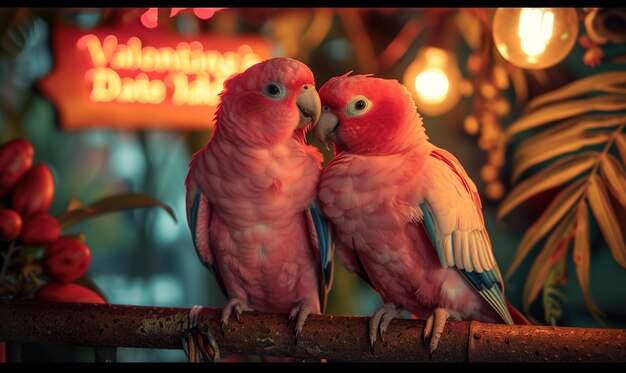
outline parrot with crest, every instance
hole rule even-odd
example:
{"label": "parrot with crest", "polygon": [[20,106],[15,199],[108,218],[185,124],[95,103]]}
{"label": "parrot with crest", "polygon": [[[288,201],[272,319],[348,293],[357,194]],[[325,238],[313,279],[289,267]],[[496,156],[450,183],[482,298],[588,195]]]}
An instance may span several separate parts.
{"label": "parrot with crest", "polygon": [[447,320],[476,320],[492,323],[529,323],[521,314],[505,300],[503,280],[494,256],[482,213],[481,201],[476,187],[458,160],[449,152],[429,142],[420,116],[406,87],[396,81],[349,73],[331,79],[319,89],[323,112],[315,131],[323,144],[334,143],[335,156],[325,168],[320,181],[319,198],[323,214],[332,222],[337,249],[346,268],[364,279],[380,296],[384,304],[373,313],[369,327],[369,338],[372,349],[378,336],[382,337],[391,321],[406,310],[425,322],[424,337],[431,353],[437,348]]}

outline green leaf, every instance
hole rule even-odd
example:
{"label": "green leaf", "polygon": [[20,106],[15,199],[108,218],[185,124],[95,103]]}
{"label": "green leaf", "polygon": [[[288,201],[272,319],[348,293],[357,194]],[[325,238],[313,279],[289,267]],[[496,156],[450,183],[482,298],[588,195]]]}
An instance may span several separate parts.
{"label": "green leaf", "polygon": [[576,116],[583,113],[591,111],[613,111],[626,109],[626,97],[620,96],[600,96],[598,97],[584,98],[551,105],[526,114],[513,123],[506,129],[505,134],[508,139],[521,132],[556,121]]}
{"label": "green leaf", "polygon": [[569,181],[580,175],[591,168],[596,162],[598,152],[585,152],[581,154],[560,159],[554,162],[539,172],[518,184],[506,197],[501,204],[498,213],[498,217],[502,217],[507,214],[517,206],[531,197],[539,193],[560,185]]}
{"label": "green leaf", "polygon": [[568,212],[571,213],[571,208],[579,199],[582,196],[585,189],[585,179],[582,179],[570,185],[559,193],[548,206],[541,215],[529,229],[524,236],[518,248],[512,263],[507,272],[506,276],[507,280],[538,241],[548,233]]}
{"label": "green leaf", "polygon": [[590,179],[587,195],[592,210],[605,239],[611,251],[614,258],[621,266],[626,268],[626,245],[619,226],[618,220],[610,202],[609,196],[599,176],[593,174]]}
{"label": "green leaf", "polygon": [[583,201],[579,204],[576,216],[576,222],[573,255],[577,276],[584,299],[588,309],[595,318],[600,321],[605,316],[594,301],[590,291],[589,274],[590,258],[589,235],[589,227],[587,203]]}
{"label": "green leaf", "polygon": [[610,134],[601,132],[594,132],[596,133],[584,134],[579,133],[568,137],[558,138],[554,141],[538,142],[531,147],[533,153],[529,153],[524,157],[520,157],[516,160],[514,160],[515,164],[512,175],[512,181],[514,182],[529,168],[542,162],[561,155],[573,152],[578,151],[585,147],[605,143],[610,139]]}
{"label": "green leaf", "polygon": [[554,268],[561,257],[566,254],[571,238],[571,229],[573,224],[574,210],[571,210],[559,224],[550,236],[540,253],[535,260],[528,275],[523,292],[522,299],[523,310],[526,314],[530,315],[530,306],[542,288],[550,271]]}
{"label": "green leaf", "polygon": [[577,80],[560,88],[541,95],[529,102],[525,109],[529,111],[534,110],[541,106],[557,101],[575,97],[595,91],[600,91],[626,94],[626,87],[623,86],[626,81],[626,72],[619,71],[596,74]]}
{"label": "green leaf", "polygon": [[557,284],[560,278],[563,274],[565,270],[567,258],[567,255],[562,255],[557,265],[554,266],[550,271],[544,283],[542,291],[542,303],[543,303],[545,319],[548,324],[554,326],[558,325],[558,320],[563,316],[563,311],[559,301],[567,299],[566,298],[565,294],[557,289]]}
{"label": "green leaf", "polygon": [[622,159],[622,161],[626,163],[626,135],[624,134],[620,134],[622,135],[617,135],[615,139],[615,143],[618,150]]}
{"label": "green leaf", "polygon": [[609,189],[622,206],[626,207],[626,173],[616,158],[609,154],[604,154],[601,161],[601,174]]}
{"label": "green leaf", "polygon": [[148,194],[138,193],[124,193],[103,198],[86,207],[80,207],[64,213],[58,218],[61,230],[88,218],[108,213],[137,208],[149,207],[156,206],[161,208],[168,212],[176,222],[175,215],[171,207],[157,200]]}

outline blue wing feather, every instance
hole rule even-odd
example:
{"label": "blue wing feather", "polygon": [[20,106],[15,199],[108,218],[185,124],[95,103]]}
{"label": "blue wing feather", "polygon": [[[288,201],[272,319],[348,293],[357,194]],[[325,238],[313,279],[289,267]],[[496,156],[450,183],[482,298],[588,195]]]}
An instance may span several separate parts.
{"label": "blue wing feather", "polygon": [[197,253],[200,258],[202,263],[207,267],[207,262],[203,260],[199,253],[197,246],[196,238],[197,224],[198,216],[198,212],[200,204],[201,194],[202,192],[200,188],[196,188],[195,191],[192,205],[191,210],[191,225],[192,241]]}
{"label": "blue wing feather", "polygon": [[309,210],[315,229],[315,233],[319,243],[321,269],[323,274],[325,284],[329,284],[332,279],[332,249],[333,245],[331,231],[329,223],[321,214],[316,201],[314,201],[310,206]]}
{"label": "blue wing feather", "polygon": [[332,284],[333,270],[333,262],[334,246],[332,234],[332,230],[330,224],[322,214],[318,206],[317,201],[313,201],[307,210],[307,214],[312,230],[311,234],[315,236],[318,245],[313,244],[314,249],[319,250],[320,266],[320,304],[323,312],[325,308],[326,298]]}
{"label": "blue wing feather", "polygon": [[[458,269],[462,274],[478,292],[494,309],[503,319],[506,323],[513,324],[511,316],[506,307],[506,304],[500,288],[501,284],[499,283],[497,275],[494,269],[483,270],[482,272],[472,271],[467,271],[464,269]],[[437,252],[442,267],[447,268],[448,266],[445,260],[442,241],[437,239],[435,227],[435,220],[431,212],[426,203],[421,203],[420,207],[423,213],[423,224],[430,240]]]}

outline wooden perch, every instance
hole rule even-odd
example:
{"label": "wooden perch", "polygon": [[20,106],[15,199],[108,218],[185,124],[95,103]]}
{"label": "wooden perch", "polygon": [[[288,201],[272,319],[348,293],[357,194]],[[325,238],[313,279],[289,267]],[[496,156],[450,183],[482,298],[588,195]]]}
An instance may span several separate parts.
{"label": "wooden perch", "polygon": [[[295,345],[293,325],[288,325],[287,315],[243,312],[240,323],[233,317],[222,337],[219,320],[220,309],[204,308],[198,322],[207,323],[223,354],[259,354],[298,357],[312,359],[326,358],[330,361],[410,361],[415,362],[434,361],[457,362],[609,362],[626,362],[626,330],[620,329],[531,326],[516,326],[475,322],[448,322],[438,348],[430,358],[421,340],[424,322],[419,320],[398,319],[391,322],[384,341],[377,341],[373,354],[370,349],[367,336],[369,318],[357,316],[312,315],[308,318],[302,334]],[[187,327],[189,309],[76,303],[54,303],[0,300],[0,340],[23,343],[55,343],[86,346],[159,348],[164,349],[182,349],[181,338]]]}

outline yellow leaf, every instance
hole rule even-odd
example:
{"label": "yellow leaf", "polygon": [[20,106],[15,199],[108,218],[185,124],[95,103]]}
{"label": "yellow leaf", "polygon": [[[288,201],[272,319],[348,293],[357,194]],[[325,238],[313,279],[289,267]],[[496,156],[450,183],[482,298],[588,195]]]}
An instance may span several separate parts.
{"label": "yellow leaf", "polygon": [[571,213],[571,208],[579,199],[585,190],[584,185],[586,180],[582,179],[567,187],[556,196],[541,215],[529,229],[524,236],[518,248],[512,263],[507,272],[506,278],[509,278],[525,257],[539,240],[547,234],[566,214]]}
{"label": "yellow leaf", "polygon": [[598,152],[585,152],[578,155],[560,159],[554,162],[539,172],[518,184],[506,197],[501,204],[498,213],[498,217],[502,217],[507,214],[514,208],[531,197],[539,193],[563,184],[575,178],[591,168],[596,162]]}
{"label": "yellow leaf", "polygon": [[624,134],[620,134],[622,135],[617,135],[615,141],[616,146],[619,152],[623,162],[626,162],[626,135]]}
{"label": "yellow leaf", "polygon": [[565,154],[577,151],[585,147],[605,143],[610,139],[610,135],[602,132],[596,132],[591,134],[576,134],[572,136],[563,138],[557,138],[555,141],[551,139],[547,141],[535,143],[532,147],[532,152],[523,157],[518,157],[518,159],[514,160],[515,164],[512,175],[512,181],[516,182],[519,177],[529,168],[549,159]]}
{"label": "yellow leaf", "polygon": [[537,296],[539,292],[543,287],[545,281],[549,273],[557,264],[561,256],[565,254],[571,240],[571,231],[574,215],[574,210],[571,210],[559,224],[550,236],[540,253],[535,260],[528,275],[523,292],[522,298],[523,308],[526,314],[530,314],[530,306],[532,302]]}
{"label": "yellow leaf", "polygon": [[626,122],[626,116],[620,116],[613,114],[608,115],[588,115],[576,117],[568,120],[563,121],[559,124],[542,131],[521,142],[516,150],[515,159],[534,153],[539,149],[544,148],[547,141],[551,142],[556,140],[581,134],[588,130],[617,126]]}
{"label": "yellow leaf", "polygon": [[619,93],[626,93],[626,90],[618,85],[626,83],[626,72],[620,71],[616,71],[597,74],[577,80],[560,88],[541,95],[529,102],[525,109],[529,111],[552,102],[558,101],[578,96],[595,91],[601,91]]}
{"label": "yellow leaf", "polygon": [[599,177],[594,173],[589,180],[589,186],[587,194],[588,199],[601,231],[611,251],[614,258],[621,266],[626,268],[626,245],[620,229],[616,215],[610,203],[609,197],[606,190]]}
{"label": "yellow leaf", "polygon": [[589,274],[590,257],[589,238],[589,233],[588,210],[586,202],[582,201],[579,205],[576,217],[575,237],[574,242],[573,257],[576,268],[576,272],[584,299],[587,306],[593,316],[600,321],[604,314],[595,303],[590,291]]}
{"label": "yellow leaf", "polygon": [[524,115],[508,127],[505,132],[506,137],[509,139],[518,133],[556,121],[572,117],[590,111],[610,111],[626,109],[626,97],[618,96],[595,96],[597,97],[586,98],[558,103],[544,107]]}
{"label": "yellow leaf", "polygon": [[626,173],[615,157],[609,154],[605,154],[602,158],[601,165],[601,173],[603,178],[606,182],[608,188],[618,201],[626,208]]}

